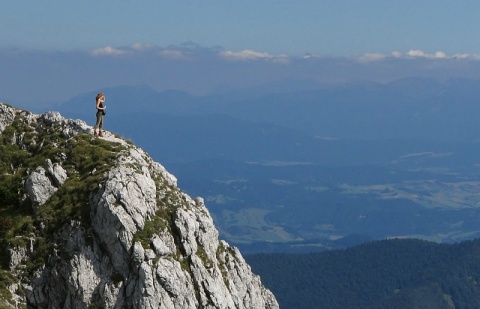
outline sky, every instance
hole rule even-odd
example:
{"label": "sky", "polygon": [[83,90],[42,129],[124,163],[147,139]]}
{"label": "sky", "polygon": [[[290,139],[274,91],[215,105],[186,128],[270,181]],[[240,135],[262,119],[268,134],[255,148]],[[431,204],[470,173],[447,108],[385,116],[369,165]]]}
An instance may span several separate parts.
{"label": "sky", "polygon": [[460,0],[453,1],[439,0],[308,0],[298,1],[274,0],[214,1],[210,0],[186,1],[169,1],[157,0],[127,1],[86,0],[76,1],[54,0],[31,1],[21,0],[0,0],[0,100],[17,103],[62,101],[84,92],[111,86],[147,84],[158,90],[175,89],[204,94],[226,84],[231,87],[273,82],[277,79],[313,79],[323,82],[345,82],[357,78],[383,82],[412,75],[428,76],[480,78],[477,73],[480,60],[480,1]]}
{"label": "sky", "polygon": [[315,1],[307,0],[297,1],[275,0],[214,1],[210,0],[192,1],[169,1],[155,0],[127,1],[85,0],[77,1],[47,0],[37,1],[15,0],[2,0],[0,15],[0,48],[19,48],[49,50],[75,50],[92,49],[107,46],[128,46],[138,43],[164,46],[175,45],[190,41],[206,46],[221,46],[227,49],[240,50],[248,49],[276,54],[301,55],[308,53],[331,56],[346,56],[367,53],[389,53],[395,51],[421,50],[427,53],[443,52],[448,54],[467,53],[480,54],[480,41],[478,37],[480,26],[480,2],[460,0],[339,0]]}

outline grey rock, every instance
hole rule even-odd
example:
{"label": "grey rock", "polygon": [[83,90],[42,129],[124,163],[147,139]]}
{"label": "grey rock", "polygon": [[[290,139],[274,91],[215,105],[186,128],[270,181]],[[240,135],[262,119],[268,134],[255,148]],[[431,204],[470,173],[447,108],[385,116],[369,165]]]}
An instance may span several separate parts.
{"label": "grey rock", "polygon": [[152,249],[146,249],[144,253],[144,258],[147,262],[148,261],[155,259],[157,257],[155,253]]}
{"label": "grey rock", "polygon": [[[238,249],[221,240],[212,218],[202,198],[193,199],[177,187],[177,179],[141,149],[131,145],[107,131],[102,139],[108,142],[122,144],[123,150],[119,151],[115,164],[110,167],[104,178],[91,193],[88,202],[89,212],[89,222],[71,220],[58,229],[49,241],[52,246],[47,262],[30,276],[29,282],[23,284],[23,304],[33,308],[157,308],[168,309],[209,308],[232,309],[275,309],[279,307],[274,295],[262,285],[260,278],[253,273]],[[44,167],[39,167],[29,175],[25,182],[25,187],[29,197],[38,209],[67,181],[67,174],[61,164],[47,160]],[[91,134],[92,128],[79,120],[67,120],[54,111],[40,115],[25,114],[25,121],[32,124],[41,121],[57,125],[66,139],[82,134]],[[15,248],[12,269],[18,269],[21,264],[35,248]],[[0,104],[0,108],[14,114],[18,112]],[[10,117],[4,116],[0,121],[7,127]]]}
{"label": "grey rock", "polygon": [[157,236],[159,235],[154,235],[151,239],[151,244],[153,247],[156,254],[160,256],[172,255],[175,251],[176,248],[175,245],[173,237],[169,234],[163,233],[162,237]]}
{"label": "grey rock", "polygon": [[64,168],[58,163],[52,164],[51,160],[49,158],[45,163],[47,170],[48,174],[50,175],[53,180],[54,184],[56,187],[60,187],[64,183],[67,178],[67,174]]}
{"label": "grey rock", "polygon": [[32,203],[35,210],[40,206],[44,204],[58,189],[54,186],[53,186],[43,167],[38,167],[34,172],[33,171],[27,179],[25,184],[27,193]]}
{"label": "grey rock", "polygon": [[133,246],[132,260],[136,265],[140,265],[145,259],[145,250],[141,244],[140,242],[135,242]]}
{"label": "grey rock", "polygon": [[46,170],[42,167],[38,167],[35,171],[30,174],[25,183],[27,193],[32,203],[34,210],[46,203],[48,200],[58,189],[64,183],[67,178],[67,174],[61,165],[57,163],[53,164],[49,158],[45,163]]}
{"label": "grey rock", "polygon": [[14,120],[15,119],[16,109],[12,108],[7,105],[3,104],[0,103],[0,133],[2,133],[7,126],[11,124]]}
{"label": "grey rock", "polygon": [[10,258],[9,265],[9,269],[12,271],[16,269],[25,259],[27,256],[27,248],[25,247],[15,246],[15,247],[7,249]]}

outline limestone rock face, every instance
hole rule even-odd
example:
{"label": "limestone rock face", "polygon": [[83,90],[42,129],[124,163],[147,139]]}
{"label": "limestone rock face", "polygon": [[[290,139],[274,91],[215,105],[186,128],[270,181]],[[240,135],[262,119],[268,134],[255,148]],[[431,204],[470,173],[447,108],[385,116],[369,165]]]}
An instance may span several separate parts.
{"label": "limestone rock face", "polygon": [[53,185],[57,187],[60,187],[64,183],[67,178],[67,173],[59,163],[52,164],[51,160],[49,158],[45,163],[47,170],[46,170],[50,176],[53,181]]}
{"label": "limestone rock face", "polygon": [[29,176],[26,181],[26,187],[27,193],[29,197],[33,204],[35,210],[42,205],[57,191],[59,186],[63,184],[67,178],[66,172],[60,164],[57,163],[53,164],[49,159],[45,162],[46,170],[40,166],[33,172]]}
{"label": "limestone rock face", "polygon": [[3,104],[0,103],[0,133],[4,131],[4,129],[14,121],[15,117],[15,109],[7,105]]}
{"label": "limestone rock face", "polygon": [[[66,220],[48,240],[51,250],[43,266],[38,267],[23,285],[24,305],[37,308],[153,308],[172,309],[205,308],[279,308],[274,295],[262,285],[260,278],[251,271],[238,249],[221,240],[202,198],[193,199],[178,188],[176,178],[141,149],[107,132],[102,141],[120,145],[114,164],[103,173],[85,201],[86,218]],[[63,167],[61,162],[47,160],[44,167],[40,166],[29,175],[25,182],[26,190],[34,208],[41,209],[48,199],[60,193],[61,186],[66,186],[73,172]],[[67,139],[86,133],[90,134],[91,128],[81,121],[64,119],[57,113],[34,115],[30,122],[41,121],[59,126],[63,137]],[[35,248],[11,247],[10,254],[14,261],[10,264],[16,276],[21,276],[21,260],[27,260]],[[0,110],[7,112],[0,119],[0,130],[5,129],[11,122],[12,117],[7,115],[10,108],[0,104]],[[96,169],[92,169],[90,175],[97,175]]]}
{"label": "limestone rock face", "polygon": [[42,167],[38,167],[29,177],[26,182],[26,186],[27,192],[33,204],[35,209],[42,205],[54,194],[57,189],[50,181],[49,177],[46,174],[46,170]]}

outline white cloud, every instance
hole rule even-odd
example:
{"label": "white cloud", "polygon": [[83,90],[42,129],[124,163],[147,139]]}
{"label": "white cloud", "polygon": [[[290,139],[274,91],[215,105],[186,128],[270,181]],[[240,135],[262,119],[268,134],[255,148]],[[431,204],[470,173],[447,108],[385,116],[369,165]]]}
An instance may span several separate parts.
{"label": "white cloud", "polygon": [[465,54],[456,54],[452,56],[452,58],[457,59],[464,59],[473,58],[471,57],[475,58],[475,55]]}
{"label": "white cloud", "polygon": [[263,52],[259,52],[251,50],[241,50],[243,51],[236,52],[232,51],[228,51],[220,52],[220,56],[227,59],[231,60],[244,61],[251,61],[261,59],[271,60],[275,62],[282,63],[288,63],[288,57],[284,55],[273,55],[269,53]]}
{"label": "white cloud", "polygon": [[402,57],[402,53],[398,51],[393,51],[392,54],[392,56],[396,58],[400,58]]}
{"label": "white cloud", "polygon": [[260,58],[270,58],[274,57],[271,54],[258,52],[251,50],[244,50],[239,52],[227,51],[221,52],[220,55],[225,58],[237,60],[254,60]]}
{"label": "white cloud", "polygon": [[419,50],[411,50],[407,52],[407,55],[411,57],[426,57],[426,55],[423,51]]}
{"label": "white cloud", "polygon": [[444,59],[446,60],[450,59],[465,60],[480,60],[480,54],[474,54],[460,53],[452,55],[449,55],[442,51],[438,51],[434,53],[425,53],[424,51],[416,49],[410,49],[407,53],[403,53],[396,51],[391,52],[391,55],[387,55],[379,53],[368,53],[360,56],[356,59],[361,62],[370,62],[380,60],[391,57],[399,59],[403,58],[408,59],[419,59],[421,58],[426,59],[439,60]]}
{"label": "white cloud", "polygon": [[433,54],[429,54],[424,52],[420,50],[411,50],[407,52],[407,56],[412,57],[417,57],[433,59],[445,59],[449,58],[446,53],[442,52],[443,51],[438,51]]}
{"label": "white cloud", "polygon": [[406,55],[413,58],[418,57],[430,59],[447,59],[468,60],[480,60],[480,54],[475,54],[461,53],[455,54],[450,56],[445,53],[441,51],[438,51],[432,54],[424,53],[423,51],[419,50],[410,50]]}
{"label": "white cloud", "polygon": [[462,60],[464,59],[479,60],[480,60],[480,54],[468,54],[464,53],[466,54],[455,54],[450,58]]}
{"label": "white cloud", "polygon": [[357,57],[357,61],[365,63],[382,60],[386,59],[390,57],[397,58],[397,59],[404,58],[414,58],[437,59],[448,59],[454,57],[450,57],[445,53],[441,51],[438,51],[432,54],[425,53],[421,50],[412,49],[405,54],[400,53],[402,52],[397,51],[393,51],[390,56],[385,54],[379,53],[367,53]]}
{"label": "white cloud", "polygon": [[[399,51],[393,51],[390,55],[386,54],[378,53],[369,53],[361,55],[354,59],[359,62],[367,63],[385,59],[420,59],[436,61],[446,60],[467,61],[480,61],[480,54],[459,53],[453,54],[448,54],[442,51],[438,51],[433,53],[427,53],[421,50],[417,49],[412,49],[407,52],[403,53]],[[303,57],[306,59],[309,57]]]}
{"label": "white cloud", "polygon": [[108,46],[103,48],[93,50],[91,53],[92,55],[97,56],[111,56],[109,55],[117,56],[126,54],[130,54],[130,52],[128,51],[115,48],[111,47],[112,46]]}
{"label": "white cloud", "polygon": [[321,56],[312,54],[310,53],[306,53],[303,57],[303,59],[312,59],[321,58]]}
{"label": "white cloud", "polygon": [[387,56],[387,55],[379,53],[369,53],[362,55],[356,59],[359,61],[362,62],[369,62],[382,60],[388,57]]}
{"label": "white cloud", "polygon": [[434,54],[434,58],[439,59],[443,59],[448,58],[446,54],[444,52],[438,51]]}

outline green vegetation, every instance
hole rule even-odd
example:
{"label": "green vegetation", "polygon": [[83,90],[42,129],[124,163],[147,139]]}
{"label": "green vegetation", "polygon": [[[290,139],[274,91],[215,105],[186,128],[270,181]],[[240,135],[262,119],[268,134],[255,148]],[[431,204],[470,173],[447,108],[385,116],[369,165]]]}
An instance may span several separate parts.
{"label": "green vegetation", "polygon": [[260,275],[264,284],[275,294],[281,308],[297,309],[302,308],[399,308],[437,308],[480,308],[480,239],[450,245],[410,239],[378,241],[344,250],[333,251],[300,255],[296,254],[262,254],[245,256],[255,273]]}
{"label": "green vegetation", "polygon": [[215,262],[210,259],[209,258],[203,246],[198,246],[196,254],[202,261],[203,265],[207,268],[212,268]]}
{"label": "green vegetation", "polygon": [[229,286],[228,273],[228,269],[227,271],[226,266],[223,262],[224,259],[222,257],[225,253],[229,253],[232,255],[226,255],[227,259],[234,254],[233,249],[232,247],[226,247],[221,241],[217,249],[216,256],[217,260],[219,263],[219,268],[220,268],[223,279],[224,282],[226,286]]}
{"label": "green vegetation", "polygon": [[170,228],[170,222],[165,219],[161,214],[160,216],[161,211],[157,211],[156,215],[152,219],[145,222],[144,230],[140,230],[135,233],[133,238],[133,242],[140,241],[144,249],[145,248],[151,248],[150,240],[153,236],[153,235],[159,233],[157,232],[166,228]]}
{"label": "green vegetation", "polygon": [[180,205],[181,201],[175,193],[174,188],[170,187],[162,177],[158,176],[155,182],[157,188],[163,188],[163,190],[157,190],[156,202],[159,207],[154,216],[145,222],[144,229],[136,232],[133,237],[133,242],[140,241],[145,249],[151,248],[150,239],[161,230],[166,230],[171,232],[173,228],[173,218],[176,208]]}
{"label": "green vegetation", "polygon": [[[28,282],[31,275],[42,266],[46,264],[54,248],[61,248],[63,239],[59,239],[57,232],[68,223],[81,224],[87,234],[87,241],[92,238],[90,200],[102,186],[106,178],[106,174],[117,164],[120,153],[127,151],[128,145],[113,143],[85,134],[81,134],[71,137],[64,136],[62,124],[46,122],[29,116],[28,112],[19,112],[15,121],[0,134],[0,247],[2,251],[0,255],[0,305],[9,303],[12,297],[7,287],[15,281]],[[156,201],[158,208],[155,214],[146,220],[144,228],[133,235],[133,240],[141,243],[144,248],[151,248],[151,238],[161,230],[172,234],[177,245],[177,251],[173,253],[172,258],[178,261],[186,271],[191,271],[192,259],[181,251],[180,240],[175,230],[175,214],[179,207],[190,208],[190,200],[177,188],[168,184],[162,175],[157,175],[155,180],[157,189]],[[39,167],[46,168],[46,160],[61,165],[68,175],[67,179],[49,199],[46,203],[38,207],[33,207],[26,191],[25,183],[31,173]],[[27,257],[14,272],[10,272],[8,248],[28,248]],[[199,245],[196,254],[208,269],[214,265],[214,261],[210,260],[203,247]],[[110,279],[116,285],[125,279],[119,274],[113,273]],[[134,171],[142,173],[143,166],[130,164]],[[65,258],[69,258],[61,249],[58,254]],[[196,287],[196,293],[199,298],[199,287]]]}
{"label": "green vegetation", "polygon": [[85,135],[80,135],[67,141],[65,145],[67,150],[67,162],[62,162],[62,166],[66,169],[69,176],[65,183],[61,186],[57,192],[46,204],[41,207],[36,215],[36,221],[51,226],[54,232],[65,223],[75,220],[82,222],[88,228],[90,224],[88,201],[89,195],[96,190],[105,177],[105,173],[115,164],[115,159],[119,151],[123,150],[123,147],[117,144],[111,143],[98,139],[93,139],[89,136]]}
{"label": "green vegetation", "polygon": [[[28,260],[25,271],[26,276],[44,263],[51,251],[50,237],[63,225],[74,220],[82,222],[87,229],[90,223],[89,197],[92,191],[96,191],[105,177],[105,173],[112,167],[119,152],[126,148],[120,144],[112,143],[83,134],[68,138],[61,135],[62,127],[58,123],[50,124],[40,120],[34,123],[27,123],[26,118],[27,112],[19,112],[14,122],[4,130],[0,137],[0,246],[1,250],[0,259],[0,296],[5,299],[9,299],[6,287],[13,279],[8,273],[8,255],[6,251],[7,247],[18,246],[25,246],[31,238],[34,242],[34,251]],[[34,213],[30,200],[26,196],[25,181],[31,172],[40,166],[44,167],[47,158],[54,163],[60,163],[67,173],[68,178],[55,194]]]}
{"label": "green vegetation", "polygon": [[1,301],[3,300],[7,300],[11,299],[11,295],[12,296],[10,292],[7,288],[7,284],[11,282],[12,282],[13,279],[10,274],[4,271],[5,270],[0,270],[0,308],[2,308],[1,305]]}

